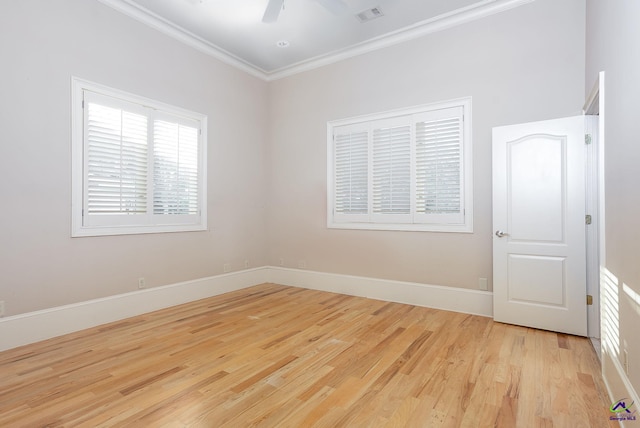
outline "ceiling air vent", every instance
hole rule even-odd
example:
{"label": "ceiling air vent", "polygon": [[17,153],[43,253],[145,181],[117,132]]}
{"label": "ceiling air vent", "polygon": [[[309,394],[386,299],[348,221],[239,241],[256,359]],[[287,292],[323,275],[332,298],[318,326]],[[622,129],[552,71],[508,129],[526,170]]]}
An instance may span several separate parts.
{"label": "ceiling air vent", "polygon": [[373,7],[375,8],[368,9],[361,12],[356,15],[358,19],[361,23],[364,23],[384,15],[380,7]]}

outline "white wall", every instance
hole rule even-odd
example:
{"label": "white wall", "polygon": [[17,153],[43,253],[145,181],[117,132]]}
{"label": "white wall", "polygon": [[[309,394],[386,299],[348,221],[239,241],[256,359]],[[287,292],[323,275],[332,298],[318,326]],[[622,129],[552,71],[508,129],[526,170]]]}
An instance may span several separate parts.
{"label": "white wall", "polygon": [[[136,290],[138,277],[145,277],[150,287],[220,274],[224,263],[231,263],[234,270],[241,268],[244,260],[249,259],[252,266],[265,265],[264,179],[264,141],[266,132],[267,84],[165,36],[95,1],[79,0],[3,0],[0,18],[0,126],[0,281],[0,299],[6,302],[7,316]],[[70,79],[72,75],[205,114],[209,116],[209,232],[202,232],[70,239]]]}
{"label": "white wall", "polygon": [[[640,168],[640,123],[638,109],[640,57],[640,26],[637,21],[640,16],[640,2],[633,0],[617,0],[613,1],[587,0],[587,25],[586,92],[590,90],[599,71],[605,71],[605,205],[606,219],[605,230],[606,238],[605,279],[601,285],[604,293],[601,303],[603,318],[604,372],[616,400],[628,396],[630,387],[640,392],[640,337],[637,330],[640,325],[640,228],[637,223],[640,212]],[[626,348],[629,356],[629,374],[625,376],[623,368],[623,352]]]}
{"label": "white wall", "polygon": [[[268,242],[268,262],[276,266],[283,258],[287,267],[297,267],[300,260],[305,260],[308,268],[319,271],[476,289],[479,277],[492,278],[491,154],[491,127],[580,114],[584,98],[584,60],[585,4],[583,0],[538,0],[525,6],[412,41],[271,83],[269,100],[270,130],[267,154],[269,169]],[[474,194],[474,234],[330,230],[326,228],[326,121],[455,98],[473,96]]]}
{"label": "white wall", "polygon": [[[636,224],[640,208],[639,177],[640,151],[636,98],[640,93],[638,52],[640,3],[635,0],[586,0],[586,60],[585,55],[585,0],[538,0],[525,6],[446,31],[267,84],[193,50],[92,0],[7,0],[0,15],[0,202],[0,299],[6,302],[7,316],[136,290],[138,277],[144,276],[151,287],[221,274],[224,262],[239,270],[247,258],[252,266],[277,265],[282,257],[289,268],[304,259],[311,270],[475,289],[478,277],[491,278],[491,127],[578,114],[598,72],[606,69],[606,271],[603,332],[605,377],[615,397],[640,388],[640,342],[636,330],[640,322],[640,229]],[[70,239],[70,79],[73,75],[209,115],[209,232]],[[475,233],[469,234],[328,230],[326,226],[326,121],[465,96],[473,96]],[[622,372],[623,348],[630,354],[630,375]]]}
{"label": "white wall", "polygon": [[[491,127],[578,114],[584,98],[584,54],[585,0],[538,0],[528,5],[435,34],[267,84],[223,64],[122,15],[94,0],[11,0],[4,3],[0,23],[1,86],[0,111],[3,133],[0,149],[0,194],[4,209],[0,213],[0,299],[7,303],[7,316],[135,290],[138,277],[144,276],[151,287],[221,274],[223,263],[230,262],[238,270],[247,258],[252,266],[277,265],[284,258],[285,267],[297,267],[299,259],[316,271],[476,289],[478,277],[491,278]],[[70,79],[73,75],[209,115],[209,230],[205,232],[70,239]],[[473,96],[475,233],[469,234],[331,230],[326,229],[326,121],[465,96]]]}

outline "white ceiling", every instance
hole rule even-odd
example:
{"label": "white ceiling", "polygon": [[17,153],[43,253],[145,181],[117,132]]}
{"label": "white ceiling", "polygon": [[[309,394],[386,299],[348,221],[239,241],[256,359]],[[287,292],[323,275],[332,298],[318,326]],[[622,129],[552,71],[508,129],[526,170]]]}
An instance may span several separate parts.
{"label": "white ceiling", "polygon": [[[214,56],[266,80],[270,80],[337,61],[345,58],[410,39],[464,22],[515,7],[534,0],[344,0],[348,9],[340,15],[333,14],[316,0],[286,0],[276,23],[263,23],[262,19],[268,0],[99,0],[107,5]],[[373,7],[380,8],[384,16],[362,23],[355,15]],[[290,45],[285,48],[276,46],[279,41],[287,41]]]}

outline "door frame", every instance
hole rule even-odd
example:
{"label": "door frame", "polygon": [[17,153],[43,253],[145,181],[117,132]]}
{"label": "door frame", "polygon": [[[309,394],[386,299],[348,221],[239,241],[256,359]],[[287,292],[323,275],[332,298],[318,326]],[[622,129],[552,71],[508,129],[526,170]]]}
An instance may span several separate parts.
{"label": "door frame", "polygon": [[602,313],[600,306],[600,276],[601,266],[606,266],[605,235],[605,194],[604,179],[605,115],[604,108],[605,94],[604,90],[605,78],[605,72],[601,71],[597,76],[591,91],[583,107],[583,114],[597,117],[596,129],[593,133],[593,141],[592,146],[587,148],[587,193],[586,197],[587,213],[592,215],[592,223],[586,234],[587,256],[587,293],[593,296],[594,304],[588,308],[588,335],[591,339],[597,352],[600,356],[601,319]]}

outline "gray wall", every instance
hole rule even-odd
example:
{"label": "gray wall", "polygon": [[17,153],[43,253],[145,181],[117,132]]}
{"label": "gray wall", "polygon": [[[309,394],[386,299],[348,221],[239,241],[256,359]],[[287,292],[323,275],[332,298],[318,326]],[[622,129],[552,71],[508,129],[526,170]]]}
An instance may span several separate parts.
{"label": "gray wall", "polygon": [[[163,35],[95,1],[79,0],[10,0],[3,2],[0,17],[0,118],[2,133],[0,144],[0,300],[5,300],[7,315],[11,315],[136,290],[138,277],[145,277],[150,287],[220,274],[225,262],[239,270],[247,258],[253,266],[265,265],[264,157],[267,111],[267,84]],[[209,117],[209,171],[208,190],[210,231],[200,232],[70,239],[70,79],[72,75],[205,114]]]}
{"label": "gray wall", "polygon": [[[584,98],[585,0],[540,0],[509,11],[428,36],[267,84],[212,59],[108,8],[94,0],[8,0],[0,17],[0,90],[0,117],[3,132],[0,144],[0,195],[4,209],[0,211],[0,299],[7,302],[7,315],[11,315],[136,290],[138,277],[145,277],[150,287],[219,274],[227,261],[237,270],[247,258],[253,266],[278,265],[281,258],[289,268],[305,259],[308,269],[476,289],[479,277],[491,278],[491,127],[579,114]],[[72,75],[209,115],[209,232],[201,232],[70,239],[70,79]],[[474,192],[474,234],[330,230],[326,228],[326,121],[465,96],[473,96]]]}
{"label": "gray wall", "polygon": [[[627,350],[629,357],[629,379],[636,391],[640,391],[640,337],[637,330],[640,325],[640,228],[637,223],[640,212],[640,124],[638,110],[640,58],[640,26],[637,21],[640,16],[640,2],[633,0],[617,0],[613,1],[587,0],[587,31],[586,92],[590,91],[599,71],[605,71],[605,209],[606,261],[604,265],[607,280],[602,283],[604,294],[601,306],[604,312],[603,331],[603,341],[607,355],[623,364],[623,349]],[[610,383],[615,395],[624,387]],[[605,363],[605,373],[610,369]],[[614,377],[612,372],[610,376],[612,382]]]}
{"label": "gray wall", "polygon": [[[479,277],[492,278],[491,151],[491,128],[497,126],[580,114],[584,98],[584,60],[585,5],[583,0],[560,1],[538,0],[525,6],[409,42],[274,82],[270,85],[269,110],[271,127],[267,152],[269,169],[268,242],[268,262],[276,266],[283,258],[287,267],[297,267],[298,261],[305,260],[309,269],[320,271],[477,289]],[[474,204],[474,234],[335,230],[326,228],[326,121],[465,96],[473,96]]]}

